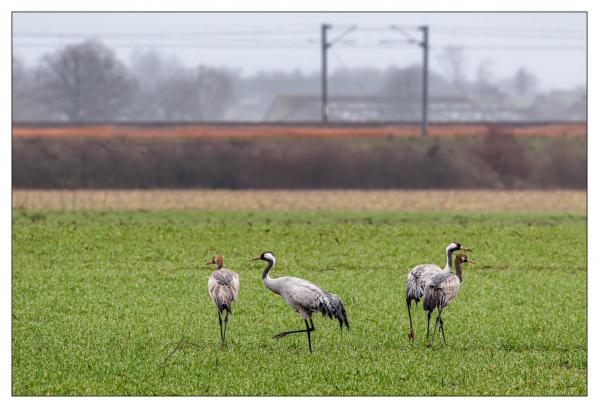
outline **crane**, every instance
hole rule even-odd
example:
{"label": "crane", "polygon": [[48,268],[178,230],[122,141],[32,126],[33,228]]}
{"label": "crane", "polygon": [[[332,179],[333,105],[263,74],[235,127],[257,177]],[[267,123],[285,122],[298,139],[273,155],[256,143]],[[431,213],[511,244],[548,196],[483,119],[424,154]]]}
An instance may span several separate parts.
{"label": "crane", "polygon": [[[221,347],[224,347],[227,324],[232,304],[237,298],[239,290],[239,278],[237,273],[231,270],[223,268],[224,261],[222,256],[218,255],[212,257],[211,261],[207,262],[206,265],[216,264],[217,268],[210,276],[208,280],[208,294],[217,306],[221,339]],[[224,326],[223,330],[222,313],[225,310]]]}
{"label": "crane", "polygon": [[275,256],[272,252],[268,251],[263,253],[258,257],[251,259],[266,261],[267,265],[264,270],[262,276],[265,286],[273,292],[284,298],[292,309],[300,314],[304,320],[306,329],[288,331],[284,331],[274,336],[275,339],[279,339],[293,333],[307,333],[309,349],[312,353],[311,340],[311,334],[315,329],[312,319],[312,313],[316,312],[320,312],[332,319],[334,317],[338,320],[341,331],[344,323],[349,331],[349,324],[344,306],[340,298],[336,295],[328,292],[322,288],[306,280],[294,277],[290,277],[270,278],[269,272],[276,262]]}
{"label": "crane", "polygon": [[[442,270],[438,265],[432,264],[421,264],[414,267],[408,272],[406,287],[406,300],[410,325],[410,329],[408,334],[408,338],[413,341],[415,337],[411,315],[411,304],[413,299],[417,304],[424,293],[425,287],[432,277],[438,274],[451,272],[452,256],[453,252],[457,250],[472,251],[468,248],[464,247],[458,242],[451,242],[446,248],[446,266]],[[429,335],[430,319],[430,313],[427,325],[427,340]]]}
{"label": "crane", "polygon": [[443,323],[441,315],[443,309],[448,306],[451,301],[458,293],[462,280],[462,271],[461,264],[466,263],[470,263],[475,264],[474,260],[470,259],[464,254],[457,254],[455,262],[456,273],[446,272],[433,276],[425,289],[423,306],[428,313],[429,319],[436,306],[438,313],[432,338],[427,347],[432,347],[437,327],[439,324],[444,344],[446,344]]}

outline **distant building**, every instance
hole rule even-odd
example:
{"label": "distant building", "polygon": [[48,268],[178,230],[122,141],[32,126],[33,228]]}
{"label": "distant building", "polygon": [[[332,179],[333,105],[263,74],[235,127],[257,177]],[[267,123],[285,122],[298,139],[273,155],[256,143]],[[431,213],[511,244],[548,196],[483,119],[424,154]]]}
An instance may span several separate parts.
{"label": "distant building", "polygon": [[255,96],[253,97],[245,97],[238,100],[230,105],[223,116],[224,121],[255,122],[259,122],[266,115],[268,107],[271,105],[272,97],[261,97]]}
{"label": "distant building", "polygon": [[[528,107],[519,105],[513,101],[483,102],[462,96],[438,96],[429,98],[429,118],[430,122],[507,121],[556,120],[586,120],[586,101],[581,100],[575,105],[571,100],[572,95],[568,95],[563,101],[569,109],[565,109],[561,115],[545,114],[542,110],[534,109],[535,102],[530,103]],[[421,120],[421,99],[400,100],[395,96],[382,95],[378,96],[348,95],[336,95],[329,98],[328,115],[330,121],[353,121],[357,122],[376,121],[388,121],[417,122]],[[284,94],[276,96],[264,115],[264,121],[319,121],[321,117],[321,100],[319,95]]]}

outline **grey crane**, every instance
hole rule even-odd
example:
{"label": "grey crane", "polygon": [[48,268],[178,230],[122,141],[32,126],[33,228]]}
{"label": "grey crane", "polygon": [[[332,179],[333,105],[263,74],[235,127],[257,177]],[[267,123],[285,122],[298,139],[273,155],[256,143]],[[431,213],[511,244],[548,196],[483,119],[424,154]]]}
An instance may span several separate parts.
{"label": "grey crane", "polygon": [[[451,272],[452,256],[454,251],[459,250],[470,251],[470,249],[462,246],[459,242],[451,242],[446,248],[446,266],[442,270],[438,265],[432,264],[421,264],[414,267],[408,272],[406,287],[406,300],[409,318],[410,328],[408,338],[413,341],[415,336],[413,328],[411,313],[411,304],[413,299],[417,304],[423,295],[426,286],[433,276],[438,274]],[[427,340],[429,335],[430,319],[430,314],[427,324]]]}
{"label": "grey crane", "polygon": [[429,318],[436,307],[438,310],[438,314],[436,320],[432,338],[427,347],[432,347],[437,327],[439,324],[444,344],[446,343],[444,331],[443,320],[441,314],[444,308],[448,306],[451,301],[458,293],[462,280],[462,271],[461,264],[466,263],[475,263],[473,259],[468,259],[467,255],[463,254],[457,254],[455,262],[456,273],[446,272],[435,275],[427,285],[425,289],[423,306],[428,313]]}
{"label": "grey crane", "polygon": [[269,251],[263,253],[258,257],[251,259],[267,261],[267,265],[264,270],[262,276],[265,286],[273,292],[284,298],[292,309],[300,314],[305,321],[306,329],[298,330],[284,331],[272,337],[278,339],[293,333],[307,333],[309,349],[312,353],[311,342],[311,334],[315,329],[312,319],[312,313],[316,312],[320,312],[332,319],[334,317],[338,320],[341,331],[344,323],[349,331],[349,324],[344,306],[340,298],[336,295],[328,292],[322,288],[306,280],[294,277],[290,277],[270,278],[269,272],[276,262],[275,255]]}
{"label": "grey crane", "polygon": [[[208,291],[211,298],[217,306],[221,340],[221,347],[224,347],[228,319],[231,312],[232,303],[236,301],[239,290],[239,278],[237,273],[231,270],[223,268],[224,261],[222,256],[217,255],[212,257],[211,261],[207,262],[205,265],[216,264],[217,268],[210,276],[208,280]],[[225,310],[224,326],[223,330],[222,313]]]}

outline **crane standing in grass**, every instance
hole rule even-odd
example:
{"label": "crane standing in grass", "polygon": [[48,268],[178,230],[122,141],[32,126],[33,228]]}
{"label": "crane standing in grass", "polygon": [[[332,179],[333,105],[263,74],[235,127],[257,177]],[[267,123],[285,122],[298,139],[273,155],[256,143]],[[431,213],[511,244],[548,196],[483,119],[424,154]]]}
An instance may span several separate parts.
{"label": "crane standing in grass", "polygon": [[458,293],[462,280],[462,271],[461,264],[466,263],[476,263],[464,254],[457,254],[455,262],[456,273],[446,272],[435,275],[426,286],[424,296],[424,309],[428,312],[429,322],[431,315],[435,308],[439,309],[436,320],[432,338],[427,347],[432,347],[437,327],[438,324],[445,344],[445,338],[443,322],[441,315],[443,309],[448,306],[451,301]]}
{"label": "crane standing in grass", "polygon": [[[232,304],[236,300],[239,289],[239,281],[238,274],[231,270],[223,268],[223,257],[219,255],[213,257],[206,265],[217,264],[217,269],[211,275],[208,280],[208,291],[211,298],[217,306],[221,338],[221,347],[224,347],[228,319]],[[226,313],[224,319],[224,329],[221,315],[224,310]]]}
{"label": "crane standing in grass", "polygon": [[[436,274],[451,273],[452,255],[454,251],[459,250],[470,251],[470,249],[462,246],[459,242],[451,242],[446,248],[446,253],[447,261],[444,270],[434,264],[421,264],[414,267],[408,273],[406,285],[406,300],[408,311],[410,326],[410,330],[408,334],[408,338],[413,341],[415,336],[412,323],[411,312],[411,304],[413,299],[417,304],[424,294],[425,288],[428,283]],[[429,313],[427,325],[427,340],[429,335],[430,319]]]}
{"label": "crane standing in grass", "polygon": [[311,342],[311,334],[315,329],[311,316],[313,312],[321,312],[331,318],[335,317],[339,322],[340,330],[344,323],[349,330],[349,325],[346,312],[343,304],[341,300],[337,295],[328,293],[327,291],[312,283],[306,280],[294,277],[282,277],[273,279],[269,277],[269,272],[276,262],[276,258],[272,252],[264,252],[258,257],[251,260],[262,260],[268,263],[263,272],[262,278],[266,287],[286,300],[290,307],[301,315],[305,321],[306,329],[298,330],[284,331],[272,337],[278,339],[293,333],[307,333],[309,349],[312,353]]}

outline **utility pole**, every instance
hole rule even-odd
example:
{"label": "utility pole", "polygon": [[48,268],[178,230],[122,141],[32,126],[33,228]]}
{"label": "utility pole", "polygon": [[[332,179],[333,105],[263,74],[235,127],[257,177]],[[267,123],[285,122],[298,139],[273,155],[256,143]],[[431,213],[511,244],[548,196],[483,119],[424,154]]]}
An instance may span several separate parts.
{"label": "utility pole", "polygon": [[428,68],[429,46],[429,28],[426,24],[418,28],[422,31],[422,41],[420,44],[423,50],[423,62],[422,85],[422,100],[421,135],[424,137],[428,135],[428,83],[429,75]]}
{"label": "utility pole", "polygon": [[400,33],[406,38],[403,42],[410,44],[416,44],[422,48],[423,52],[423,61],[422,68],[423,66],[422,79],[422,90],[421,101],[422,105],[421,124],[421,135],[424,137],[428,135],[428,106],[429,102],[428,93],[429,67],[428,69],[429,50],[430,46],[429,41],[429,26],[427,25],[419,26],[418,28],[422,33],[422,41],[419,41],[408,34],[400,27],[393,24],[390,28]]}
{"label": "utility pole", "polygon": [[327,31],[333,27],[329,24],[321,24],[321,51],[322,55],[321,60],[321,83],[322,87],[321,94],[321,115],[323,123],[328,121],[328,98],[327,75],[327,50],[343,39],[346,35],[355,30],[358,26],[354,25],[350,26],[333,40],[328,41],[327,36]]}
{"label": "utility pole", "polygon": [[328,118],[328,98],[327,75],[327,51],[331,44],[327,40],[327,32],[332,26],[328,24],[322,24],[321,27],[321,116],[322,122],[327,122]]}

